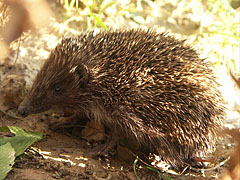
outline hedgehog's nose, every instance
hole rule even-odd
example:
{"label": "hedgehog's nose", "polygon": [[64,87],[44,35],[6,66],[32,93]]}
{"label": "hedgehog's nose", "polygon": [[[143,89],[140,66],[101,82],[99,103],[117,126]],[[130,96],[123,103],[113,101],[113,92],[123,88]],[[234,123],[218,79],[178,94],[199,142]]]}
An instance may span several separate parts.
{"label": "hedgehog's nose", "polygon": [[19,106],[18,111],[19,114],[24,117],[28,116],[29,112],[28,114],[28,111],[26,107]]}

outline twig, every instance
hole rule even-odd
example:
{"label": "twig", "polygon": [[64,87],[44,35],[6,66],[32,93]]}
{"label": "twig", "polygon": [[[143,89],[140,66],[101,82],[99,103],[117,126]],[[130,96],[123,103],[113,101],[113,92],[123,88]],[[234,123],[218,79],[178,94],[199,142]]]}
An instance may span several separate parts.
{"label": "twig", "polygon": [[8,116],[16,119],[20,119],[21,118],[13,115],[12,115],[1,109],[0,108],[0,112],[1,112]]}
{"label": "twig", "polygon": [[230,160],[230,156],[227,158],[226,159],[215,166],[211,168],[202,169],[194,168],[190,166],[190,169],[196,172],[211,171],[215,170],[222,166],[229,160]]}
{"label": "twig", "polygon": [[233,75],[234,74],[230,71],[231,78],[233,79],[233,80],[237,85],[240,90],[240,79]]}
{"label": "twig", "polygon": [[14,63],[14,67],[16,64],[17,60],[19,56],[19,51],[21,50],[19,50],[22,39],[21,37],[23,36],[20,36],[18,43],[17,53]]}

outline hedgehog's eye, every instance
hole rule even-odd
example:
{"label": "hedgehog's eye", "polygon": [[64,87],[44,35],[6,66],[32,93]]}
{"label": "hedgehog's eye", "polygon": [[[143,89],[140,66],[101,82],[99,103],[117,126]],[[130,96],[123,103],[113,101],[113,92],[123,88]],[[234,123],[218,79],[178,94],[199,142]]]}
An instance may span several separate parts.
{"label": "hedgehog's eye", "polygon": [[59,85],[55,85],[54,88],[55,93],[56,92],[60,92],[61,91],[61,87]]}

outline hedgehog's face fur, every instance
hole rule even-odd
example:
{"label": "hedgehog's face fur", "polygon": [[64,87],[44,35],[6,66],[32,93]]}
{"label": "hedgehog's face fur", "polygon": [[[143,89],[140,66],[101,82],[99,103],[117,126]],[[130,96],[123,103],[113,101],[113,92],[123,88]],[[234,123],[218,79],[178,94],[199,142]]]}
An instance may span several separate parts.
{"label": "hedgehog's face fur", "polygon": [[[51,108],[61,108],[59,109],[67,108],[71,108],[74,110],[77,104],[84,104],[83,100],[86,99],[82,97],[87,94],[86,89],[89,79],[89,73],[87,67],[84,65],[75,65],[75,60],[70,56],[64,53],[66,50],[59,45],[50,55],[44,64],[42,68],[38,74],[29,93],[19,107],[18,112],[24,116],[26,116],[33,113],[37,113],[45,111]],[[71,107],[74,105],[75,107]]]}

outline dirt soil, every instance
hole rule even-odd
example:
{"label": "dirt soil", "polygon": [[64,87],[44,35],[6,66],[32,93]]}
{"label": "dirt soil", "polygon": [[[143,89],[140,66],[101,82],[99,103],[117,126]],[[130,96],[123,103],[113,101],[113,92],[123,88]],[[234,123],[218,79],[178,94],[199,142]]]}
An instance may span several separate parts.
{"label": "dirt soil", "polygon": [[[43,139],[33,144],[24,154],[17,158],[12,170],[5,179],[8,180],[31,180],[58,179],[71,180],[69,179],[113,180],[117,179],[124,180],[132,180],[137,179],[136,175],[141,179],[162,179],[154,171],[147,169],[138,161],[136,167],[136,173],[133,168],[136,157],[127,147],[122,144],[116,149],[113,157],[98,158],[94,158],[88,155],[92,147],[99,143],[103,142],[105,137],[102,125],[94,125],[83,117],[71,116],[64,112],[56,112],[50,111],[39,114],[31,115],[25,118],[16,117],[17,115],[16,111],[18,106],[28,91],[37,72],[51,50],[62,36],[61,25],[65,15],[65,11],[60,4],[52,3],[51,7],[54,11],[56,17],[52,18],[51,23],[48,27],[25,33],[20,40],[12,44],[12,50],[6,62],[0,64],[0,87],[1,92],[0,101],[0,109],[7,112],[0,112],[0,126],[16,126],[38,132],[42,132],[44,135]],[[230,155],[234,148],[234,144],[225,137],[217,144],[217,151],[207,158],[213,163],[205,163],[208,171],[202,171],[198,168],[190,170],[188,167],[180,176],[181,171],[174,169],[167,172],[163,172],[163,175],[175,179],[218,179],[228,166],[228,162],[223,163],[222,167],[219,162],[224,162]],[[67,35],[77,33],[70,28],[63,31]],[[197,28],[196,21],[191,25],[193,31]],[[78,26],[78,22],[71,26]],[[83,24],[82,29],[86,27]],[[77,32],[81,31],[78,28]],[[212,167],[217,166],[217,168]]]}
{"label": "dirt soil", "polygon": [[[51,111],[40,114],[32,115],[26,118],[21,118],[15,119],[6,114],[1,113],[0,125],[16,126],[34,131],[41,132],[44,134],[44,138],[35,143],[22,155],[16,159],[13,169],[4,180],[25,180],[62,179],[66,180],[75,179],[83,179],[102,180],[104,179],[113,180],[117,179],[122,180],[133,180],[137,179],[133,167],[136,157],[127,147],[122,144],[116,148],[114,155],[110,157],[100,158],[98,157],[94,158],[88,154],[94,144],[90,139],[101,140],[103,134],[95,131],[88,131],[92,128],[89,124],[85,127],[78,124],[83,124],[82,118],[78,117],[70,117],[72,121],[71,123],[62,123],[64,122],[68,122],[69,117],[63,117],[62,117]],[[182,175],[180,175],[183,170],[169,169],[161,175],[175,179],[183,180],[184,179],[200,179],[205,177],[207,179],[218,179],[222,174],[224,169],[228,168],[229,162],[225,160],[230,156],[235,146],[235,145],[225,138],[218,143],[216,152],[207,158],[210,162],[204,167],[209,170],[201,172],[200,168],[195,167],[195,170],[186,169]],[[136,173],[139,178],[144,180],[150,179],[154,180],[160,178],[156,172],[143,168],[142,163],[138,162],[136,168]],[[15,109],[7,112],[10,114],[15,114]],[[221,167],[220,163],[226,161]],[[88,128],[87,134],[86,132],[86,128]]]}

